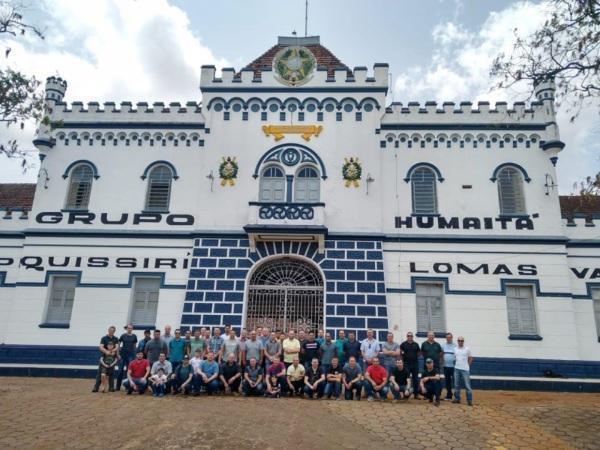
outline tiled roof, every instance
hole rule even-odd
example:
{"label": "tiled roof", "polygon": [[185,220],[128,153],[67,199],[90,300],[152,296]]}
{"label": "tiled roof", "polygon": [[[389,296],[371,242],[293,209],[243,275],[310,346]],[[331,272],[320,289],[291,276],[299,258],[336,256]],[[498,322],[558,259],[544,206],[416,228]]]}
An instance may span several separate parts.
{"label": "tiled roof", "polygon": [[[327,68],[328,77],[334,77],[334,69],[346,69],[347,73],[351,73],[350,69],[343,63],[331,52],[326,48],[319,44],[308,44],[303,46],[312,52],[316,59],[318,68],[325,67]],[[271,69],[275,55],[282,49],[288,46],[287,45],[277,44],[269,49],[262,55],[247,65],[245,69],[253,69],[256,77],[260,76],[261,70],[267,68]]]}
{"label": "tiled roof", "polygon": [[560,196],[559,198],[562,216],[569,216],[575,214],[600,214],[600,196],[590,196],[584,201],[581,196]]}
{"label": "tiled roof", "polygon": [[0,184],[0,208],[23,209],[31,210],[35,194],[36,184],[28,184],[20,183],[22,184],[11,183],[9,184]]}

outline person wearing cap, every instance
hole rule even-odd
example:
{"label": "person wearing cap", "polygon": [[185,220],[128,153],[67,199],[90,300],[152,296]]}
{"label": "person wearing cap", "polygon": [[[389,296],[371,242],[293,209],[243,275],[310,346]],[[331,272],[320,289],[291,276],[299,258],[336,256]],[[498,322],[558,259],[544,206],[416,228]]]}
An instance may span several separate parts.
{"label": "person wearing cap", "polygon": [[455,350],[455,359],[454,372],[455,390],[453,403],[460,403],[460,398],[461,390],[460,386],[462,381],[465,387],[468,405],[473,407],[472,398],[472,392],[470,380],[470,367],[473,361],[473,358],[470,349],[464,345],[464,337],[459,336],[457,340],[458,344]]}
{"label": "person wearing cap", "polygon": [[150,366],[148,360],[145,359],[143,351],[139,350],[136,354],[136,358],[129,365],[127,371],[127,377],[122,384],[128,395],[129,395],[134,391],[141,395],[143,394],[147,387],[147,379],[150,373]]}
{"label": "person wearing cap", "polygon": [[223,385],[225,393],[228,394],[239,392],[240,388],[241,378],[241,370],[235,355],[232,353],[228,353],[226,362],[221,365],[220,372],[220,379]]}
{"label": "person wearing cap", "polygon": [[190,363],[189,356],[185,355],[183,358],[181,365],[176,368],[171,376],[171,380],[172,394],[175,395],[178,393],[182,393],[186,395],[190,393],[192,385],[193,375],[194,370]]}
{"label": "person wearing cap", "polygon": [[365,373],[365,379],[364,383],[368,401],[373,401],[374,395],[378,397],[382,401],[387,400],[388,388],[387,384],[388,378],[386,369],[381,365],[380,365],[378,356],[372,356],[370,365],[369,365]]}
{"label": "person wearing cap", "polygon": [[435,397],[435,406],[439,406],[440,402],[441,389],[440,376],[438,370],[435,368],[433,359],[427,358],[425,362],[425,368],[422,375],[420,385],[421,391],[425,397],[430,403],[434,401]]}

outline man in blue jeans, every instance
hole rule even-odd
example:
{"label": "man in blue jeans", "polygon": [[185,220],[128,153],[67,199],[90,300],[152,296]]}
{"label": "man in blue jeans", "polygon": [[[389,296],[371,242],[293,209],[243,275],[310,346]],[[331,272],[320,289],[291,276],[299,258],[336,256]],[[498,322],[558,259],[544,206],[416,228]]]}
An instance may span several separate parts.
{"label": "man in blue jeans", "polygon": [[466,392],[467,400],[469,406],[473,406],[472,399],[472,391],[470,381],[470,369],[473,359],[470,349],[464,345],[464,337],[460,336],[458,338],[458,345],[455,350],[455,359],[454,372],[455,390],[454,394],[455,398],[452,403],[460,403],[460,399],[461,383],[464,384]]}
{"label": "man in blue jeans", "polygon": [[400,345],[404,367],[410,372],[412,381],[413,393],[415,399],[419,399],[418,357],[420,353],[420,347],[418,343],[414,341],[414,336],[412,332],[407,332],[407,340]]}
{"label": "man in blue jeans", "polygon": [[205,388],[208,394],[211,395],[215,393],[219,390],[220,384],[218,380],[219,374],[219,367],[215,360],[215,355],[211,350],[207,355],[207,360],[203,361],[202,362],[197,373],[193,379],[193,387],[194,395],[199,395],[201,387]]}
{"label": "man in blue jeans", "polygon": [[129,323],[126,327],[126,332],[121,335],[119,339],[120,347],[119,354],[121,358],[118,365],[118,372],[116,384],[116,390],[119,391],[122,384],[123,378],[127,378],[127,369],[129,365],[136,357],[136,348],[138,340],[136,335],[133,332],[133,325]]}
{"label": "man in blue jeans", "polygon": [[435,407],[439,406],[440,402],[441,388],[440,376],[438,370],[434,366],[434,362],[432,358],[427,358],[425,364],[425,368],[421,378],[420,386],[422,394],[432,403],[435,397]]}
{"label": "man in blue jeans", "polygon": [[342,383],[342,368],[339,364],[339,361],[337,357],[333,357],[331,361],[328,372],[326,375],[326,380],[327,382],[324,391],[324,395],[329,399],[332,395],[336,401],[340,399]]}

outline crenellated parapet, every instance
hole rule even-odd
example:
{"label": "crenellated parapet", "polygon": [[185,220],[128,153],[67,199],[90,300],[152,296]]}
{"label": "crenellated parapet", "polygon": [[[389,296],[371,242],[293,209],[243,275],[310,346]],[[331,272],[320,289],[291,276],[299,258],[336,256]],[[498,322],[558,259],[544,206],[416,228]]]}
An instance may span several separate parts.
{"label": "crenellated parapet", "polygon": [[319,88],[325,88],[331,91],[340,90],[355,91],[360,90],[378,92],[387,91],[389,72],[389,64],[378,63],[373,66],[373,70],[370,74],[366,66],[355,67],[351,72],[345,67],[341,67],[331,70],[324,66],[317,67],[311,80],[300,87],[285,86],[276,80],[271,67],[264,67],[259,70],[248,68],[237,71],[233,68],[222,68],[221,76],[217,76],[217,68],[213,65],[202,65],[201,70],[201,76],[200,87],[202,92],[220,92],[232,90],[259,91],[268,88],[276,88],[283,92],[287,91],[294,92],[310,91]]}

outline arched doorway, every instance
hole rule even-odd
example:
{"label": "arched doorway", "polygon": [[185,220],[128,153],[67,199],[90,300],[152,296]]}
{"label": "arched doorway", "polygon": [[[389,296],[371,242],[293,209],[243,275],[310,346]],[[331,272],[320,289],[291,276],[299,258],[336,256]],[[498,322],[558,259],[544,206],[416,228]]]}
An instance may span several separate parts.
{"label": "arched doorway", "polygon": [[267,326],[272,329],[316,330],[323,327],[323,280],[318,270],[311,264],[298,259],[284,257],[265,262],[252,274],[249,284],[245,323],[247,328],[251,330],[259,326]]}

